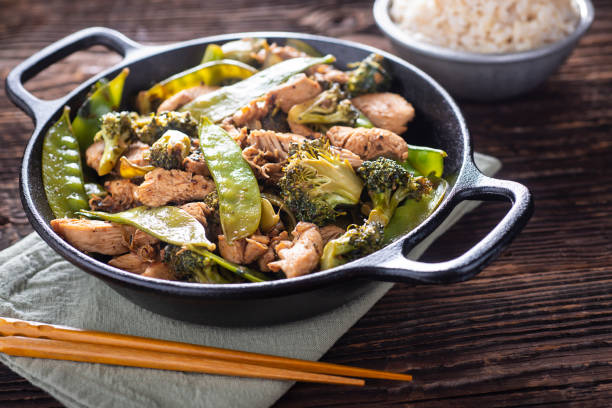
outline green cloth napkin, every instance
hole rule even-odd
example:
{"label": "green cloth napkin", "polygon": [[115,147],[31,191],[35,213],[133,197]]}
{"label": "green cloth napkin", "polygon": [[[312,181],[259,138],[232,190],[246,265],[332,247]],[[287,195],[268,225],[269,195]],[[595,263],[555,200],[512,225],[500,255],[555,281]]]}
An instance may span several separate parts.
{"label": "green cloth napkin", "polygon": [[[306,320],[268,327],[252,328],[224,328],[185,323],[160,316],[139,307],[120,296],[99,280],[79,270],[59,256],[35,234],[31,234],[18,243],[0,253],[0,316],[58,324],[94,330],[121,333],[313,360],[317,360],[362,316],[393,286],[389,283],[373,283],[371,291],[338,309]],[[0,355],[0,360],[14,371],[48,392],[68,407],[143,407],[269,407],[293,385],[289,382],[239,378],[200,374],[28,358]],[[463,202],[435,232],[411,252],[411,258],[417,259],[433,241],[467,212],[476,206],[477,202]],[[475,159],[479,168],[487,175],[494,175],[501,167],[500,161],[492,157],[476,154]]]}

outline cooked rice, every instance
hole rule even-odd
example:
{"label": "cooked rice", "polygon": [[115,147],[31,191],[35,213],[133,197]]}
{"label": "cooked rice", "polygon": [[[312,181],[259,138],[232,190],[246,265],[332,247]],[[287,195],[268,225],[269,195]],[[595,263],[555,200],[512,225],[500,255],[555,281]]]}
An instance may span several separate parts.
{"label": "cooked rice", "polygon": [[459,50],[482,53],[498,53],[530,50],[557,41],[566,36],[576,28],[579,18],[579,12],[573,0],[414,0],[393,0],[389,11],[392,19],[405,31],[419,41]]}

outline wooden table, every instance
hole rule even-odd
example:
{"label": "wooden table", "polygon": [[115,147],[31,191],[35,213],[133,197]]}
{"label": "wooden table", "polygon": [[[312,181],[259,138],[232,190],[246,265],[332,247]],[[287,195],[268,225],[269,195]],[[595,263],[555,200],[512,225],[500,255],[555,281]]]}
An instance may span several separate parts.
{"label": "wooden table", "polygon": [[[416,379],[412,384],[372,381],[360,389],[298,384],[279,401],[277,407],[369,407],[392,406],[431,407],[517,406],[612,407],[612,170],[612,0],[595,1],[597,18],[591,30],[562,69],[534,92],[508,102],[483,104],[460,102],[473,136],[475,149],[499,157],[505,165],[498,176],[526,184],[534,194],[537,211],[523,232],[502,256],[472,281],[449,286],[419,286],[397,285],[326,354],[324,361],[381,369],[413,372]],[[8,72],[17,64],[51,42],[80,29],[93,25],[112,27],[143,43],[171,42],[220,33],[254,30],[287,30],[322,34],[364,42],[387,50],[391,47],[373,24],[370,2],[298,1],[211,1],[121,2],[23,1],[0,0],[0,88]],[[22,151],[33,128],[30,120],[2,95],[0,109],[0,250],[32,232],[18,198],[18,171]],[[29,89],[46,98],[58,97],[120,58],[97,47],[70,57],[41,74],[27,85]],[[441,260],[456,256],[485,235],[504,214],[507,204],[487,204],[461,221],[428,251],[426,260]],[[57,400],[0,365],[0,407],[59,407]]]}

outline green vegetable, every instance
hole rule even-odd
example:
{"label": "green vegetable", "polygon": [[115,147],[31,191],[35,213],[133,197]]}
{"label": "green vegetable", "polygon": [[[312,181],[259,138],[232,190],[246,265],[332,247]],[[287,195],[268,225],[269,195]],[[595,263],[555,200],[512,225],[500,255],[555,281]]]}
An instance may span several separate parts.
{"label": "green vegetable", "polygon": [[338,84],[333,84],[331,88],[321,93],[315,97],[298,105],[294,105],[288,113],[287,121],[300,124],[309,125],[318,131],[324,132],[330,127],[334,125],[344,125],[354,127],[359,119],[363,121],[368,119],[364,116],[360,119],[360,113],[347,98],[343,100],[344,96]]}
{"label": "green vegetable", "polygon": [[95,139],[104,141],[104,150],[97,171],[100,176],[108,174],[112,171],[119,158],[127,148],[133,135],[133,125],[134,113],[125,112],[111,112],[102,116],[102,125],[100,131],[96,134]]}
{"label": "green vegetable", "polygon": [[260,226],[261,231],[265,233],[269,232],[280,220],[280,215],[274,209],[270,201],[262,197],[262,208]]}
{"label": "green vegetable", "polygon": [[42,175],[44,188],[50,208],[56,218],[73,217],[76,211],[89,208],[87,195],[85,191],[79,145],[71,127],[69,115],[70,109],[65,107],[61,117],[47,132],[43,141],[42,162]]}
{"label": "green vegetable", "polygon": [[96,218],[121,224],[130,225],[147,233],[164,242],[179,246],[204,247],[211,250],[215,250],[215,245],[207,239],[205,230],[201,223],[187,212],[177,207],[169,206],[164,206],[152,208],[141,206],[126,211],[115,213],[109,213],[98,211],[81,211],[76,214],[81,215],[91,218]]}
{"label": "green vegetable", "polygon": [[103,197],[107,195],[108,193],[100,184],[96,183],[87,183],[87,181],[84,185],[85,191],[88,197],[88,198],[92,198],[94,195],[98,197]]}
{"label": "green vegetable", "polygon": [[289,208],[296,216],[298,220],[314,223],[321,226],[332,222],[340,215],[345,213],[335,208],[340,205],[354,205],[358,203],[363,188],[363,184],[349,163],[340,159],[330,148],[329,141],[320,139],[305,142],[291,150],[287,165],[284,170],[285,174],[279,182],[282,197]]}
{"label": "green vegetable", "polygon": [[322,57],[323,55],[317,50],[313,47],[307,43],[299,39],[289,38],[286,42],[286,46],[290,46],[302,52],[303,52],[312,57]]}
{"label": "green vegetable", "polygon": [[443,159],[448,155],[442,150],[427,147],[408,145],[409,149],[406,163],[410,165],[419,172],[422,176],[429,176],[433,174],[436,177],[442,177],[443,171]]}
{"label": "green vegetable", "polygon": [[420,185],[410,173],[395,161],[390,159],[381,157],[373,161],[365,161],[357,171],[364,183],[373,206],[368,218],[371,221],[376,221],[386,226],[391,218],[395,210],[400,203],[409,196],[417,196],[421,194]]}
{"label": "green vegetable", "polygon": [[362,94],[379,92],[383,92],[389,89],[391,78],[382,65],[383,57],[373,53],[360,62],[349,64],[349,67],[356,68],[349,72],[349,76],[346,88],[351,97],[357,96]]}
{"label": "green vegetable", "polygon": [[296,217],[293,213],[287,206],[281,197],[279,197],[276,195],[263,192],[265,193],[261,193],[262,200],[265,199],[285,213],[287,219],[284,219],[285,227],[288,232],[293,231],[297,223]]}
{"label": "green vegetable", "polygon": [[204,64],[208,62],[221,60],[224,59],[224,56],[222,48],[218,45],[216,44],[209,44],[206,49],[203,57],[200,64]]}
{"label": "green vegetable", "polygon": [[188,249],[173,245],[167,245],[164,250],[164,255],[163,262],[171,269],[178,280],[205,283],[221,284],[228,283],[234,283],[240,281],[233,275],[227,276],[214,260],[210,259]]}
{"label": "green vegetable", "polygon": [[168,170],[175,169],[181,169],[183,166],[183,161],[189,154],[191,146],[190,138],[185,134],[176,130],[167,130],[151,147],[149,154],[149,159],[152,166],[163,168]]}
{"label": "green vegetable", "polygon": [[205,159],[209,170],[215,182],[218,194],[220,219],[223,232],[229,242],[252,235],[257,229],[260,223],[261,215],[261,200],[258,183],[249,164],[244,159],[240,148],[227,132],[220,127],[215,125],[207,118],[203,118],[200,127],[200,148]]}
{"label": "green vegetable", "polygon": [[213,92],[203,95],[182,107],[180,111],[188,111],[198,120],[202,117],[208,117],[214,122],[218,122],[233,114],[249,102],[265,94],[275,87],[283,83],[293,76],[314,65],[333,62],[335,58],[330,55],[320,58],[297,58],[286,60],[259,72],[250,77],[235,84],[223,87]]}
{"label": "green vegetable", "polygon": [[130,179],[138,177],[142,177],[149,172],[155,169],[155,166],[149,166],[151,165],[144,166],[140,166],[133,163],[123,155],[121,158],[120,156],[119,173],[121,178]]}
{"label": "green vegetable", "polygon": [[257,71],[252,67],[237,61],[225,60],[218,61],[210,61],[172,76],[156,84],[148,90],[139,93],[137,99],[137,105],[140,113],[147,113],[156,110],[159,105],[166,99],[182,90],[201,85],[213,86],[219,85],[228,80],[235,79],[245,79]]}
{"label": "green vegetable", "polygon": [[125,80],[129,72],[129,68],[124,68],[115,78],[110,81],[102,80],[95,84],[83,105],[78,109],[77,114],[72,124],[74,134],[78,142],[82,155],[93,142],[94,137],[101,127],[100,118],[105,114],[119,109],[121,102]]}
{"label": "green vegetable", "polygon": [[403,235],[415,228],[431,215],[441,202],[445,195],[449,183],[443,179],[436,179],[434,182],[435,187],[430,191],[422,195],[419,199],[415,198],[409,198],[401,205],[396,209],[391,219],[384,232],[384,243],[386,244]]}
{"label": "green vegetable", "polygon": [[378,250],[383,247],[383,236],[384,226],[376,221],[368,221],[360,226],[350,226],[344,234],[338,238],[330,241],[325,245],[320,261],[321,270],[329,269],[362,257]]}
{"label": "green vegetable", "polygon": [[177,130],[188,135],[191,138],[198,138],[197,123],[193,119],[189,112],[178,112],[172,111],[170,112],[163,112],[157,115],[153,114],[136,119],[134,123],[134,131],[138,139],[144,143],[152,144],[162,136],[169,129]]}

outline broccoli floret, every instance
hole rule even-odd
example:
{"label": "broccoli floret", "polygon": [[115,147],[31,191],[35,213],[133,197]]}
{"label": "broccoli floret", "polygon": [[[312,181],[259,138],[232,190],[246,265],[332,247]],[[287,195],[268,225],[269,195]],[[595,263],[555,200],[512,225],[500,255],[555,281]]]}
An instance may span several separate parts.
{"label": "broccoli floret", "polygon": [[95,140],[104,140],[104,151],[97,170],[99,175],[102,176],[110,173],[120,157],[127,148],[133,135],[133,121],[137,118],[136,114],[124,111],[125,112],[110,112],[102,116],[102,121],[101,128],[95,136]]}
{"label": "broccoli floret", "polygon": [[307,141],[299,145],[295,145],[291,150],[287,165],[284,169],[284,175],[279,182],[282,197],[287,206],[295,215],[298,220],[314,223],[321,226],[332,222],[343,213],[335,208],[340,205],[354,205],[358,203],[363,188],[363,184],[349,163],[340,159],[332,150],[327,140],[318,139],[313,141]]}
{"label": "broccoli floret", "polygon": [[186,134],[191,138],[198,138],[197,128],[197,124],[189,112],[181,112],[169,111],[142,117],[135,121],[135,132],[137,137],[143,142],[148,144],[152,144],[157,141],[168,129],[177,130]]}
{"label": "broccoli floret", "polygon": [[382,157],[372,161],[365,161],[357,171],[358,174],[364,182],[365,187],[372,202],[373,206],[368,218],[369,220],[378,222],[385,226],[387,225],[398,205],[409,196],[416,197],[423,193],[415,177],[397,162],[390,159]]}
{"label": "broccoli floret", "polygon": [[374,221],[366,221],[363,225],[357,226],[350,226],[344,234],[338,238],[330,241],[325,245],[321,258],[320,263],[322,270],[329,269],[372,253],[382,248],[384,227],[381,223]]}
{"label": "broccoli floret", "polygon": [[169,170],[172,169],[179,169],[183,167],[183,161],[189,154],[191,146],[190,138],[185,134],[176,130],[167,130],[151,147],[149,154],[149,158],[151,165]]}
{"label": "broccoli floret", "polygon": [[214,190],[206,195],[203,201],[212,211],[207,215],[207,230],[213,237],[217,237],[218,235],[223,234],[220,218],[219,205],[218,191]]}
{"label": "broccoli floret", "polygon": [[324,132],[330,127],[334,125],[340,125],[355,126],[360,113],[343,94],[339,85],[334,83],[331,88],[321,93],[317,96],[303,103],[293,106],[288,113],[288,121],[311,126],[314,130]]}
{"label": "broccoli floret", "polygon": [[226,273],[212,260],[187,249],[173,245],[166,245],[164,252],[164,256],[163,260],[173,272],[178,280],[203,283],[230,283],[238,281],[234,276]]}
{"label": "broccoli floret", "polygon": [[360,62],[349,64],[349,67],[354,69],[348,73],[349,77],[345,88],[351,97],[368,93],[383,92],[389,89],[390,83],[390,76],[382,66],[383,56],[373,53]]}

